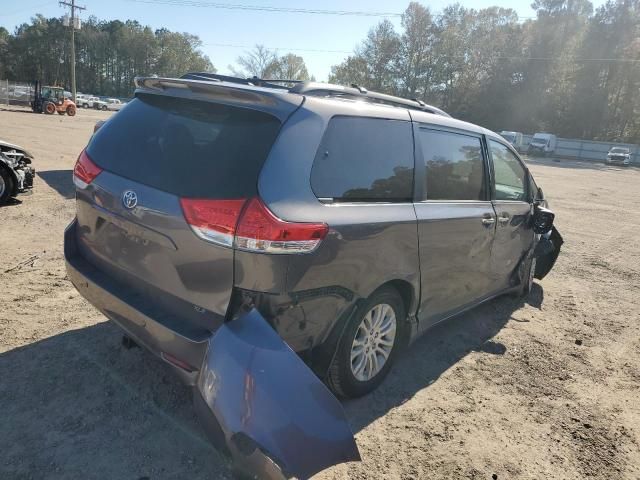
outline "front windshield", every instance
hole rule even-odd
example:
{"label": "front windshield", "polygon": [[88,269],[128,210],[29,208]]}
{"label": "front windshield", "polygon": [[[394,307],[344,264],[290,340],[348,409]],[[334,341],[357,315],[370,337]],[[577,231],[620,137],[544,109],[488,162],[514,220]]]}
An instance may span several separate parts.
{"label": "front windshield", "polygon": [[547,143],[547,139],[545,138],[536,138],[534,137],[532,141],[532,143],[541,144],[545,144]]}
{"label": "front windshield", "polygon": [[615,147],[611,149],[611,153],[628,153],[629,151],[627,148]]}

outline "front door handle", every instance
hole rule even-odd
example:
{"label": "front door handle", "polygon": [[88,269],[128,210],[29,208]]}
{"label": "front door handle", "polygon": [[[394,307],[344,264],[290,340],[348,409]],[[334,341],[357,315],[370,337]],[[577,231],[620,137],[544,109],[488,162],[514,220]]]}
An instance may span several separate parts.
{"label": "front door handle", "polygon": [[503,225],[509,222],[510,218],[509,214],[505,213],[502,213],[498,218],[499,223]]}
{"label": "front door handle", "polygon": [[495,219],[490,217],[491,218],[483,218],[482,220],[482,224],[486,226],[489,226],[494,224],[495,223]]}

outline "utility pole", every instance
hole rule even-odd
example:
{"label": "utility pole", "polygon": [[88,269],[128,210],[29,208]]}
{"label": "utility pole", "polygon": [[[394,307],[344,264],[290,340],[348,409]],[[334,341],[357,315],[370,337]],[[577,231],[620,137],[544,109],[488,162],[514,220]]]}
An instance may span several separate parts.
{"label": "utility pole", "polygon": [[[76,78],[75,73],[76,68],[75,53],[75,41],[76,19],[76,15],[75,17],[76,10],[82,11],[87,9],[83,7],[75,5],[75,0],[71,0],[71,2],[61,1],[58,3],[62,6],[66,6],[70,7],[70,11],[71,13],[70,17],[71,37],[71,88],[72,98],[75,104],[76,100]],[[78,30],[80,25],[78,21]]]}

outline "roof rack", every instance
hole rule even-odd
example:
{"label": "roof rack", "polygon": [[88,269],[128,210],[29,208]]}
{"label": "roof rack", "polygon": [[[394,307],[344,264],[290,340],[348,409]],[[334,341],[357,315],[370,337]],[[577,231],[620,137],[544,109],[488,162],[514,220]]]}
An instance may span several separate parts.
{"label": "roof rack", "polygon": [[[299,94],[313,96],[342,98],[362,100],[373,103],[405,108],[450,117],[449,114],[416,98],[408,99],[370,91],[354,83],[349,87],[327,83],[313,82],[284,79],[261,79],[257,77],[243,78],[204,72],[194,72],[185,74],[180,78],[185,79],[227,82],[260,87],[273,88]],[[292,84],[291,88],[285,84]]]}
{"label": "roof rack", "polygon": [[350,87],[346,87],[333,84],[313,82],[303,82],[305,83],[296,85],[289,90],[292,93],[297,93],[307,95],[345,98],[363,100],[368,102],[393,106],[422,111],[445,116],[450,117],[450,115],[439,108],[429,105],[418,99],[407,99],[390,95],[369,91],[365,88],[354,84]]}
{"label": "roof rack", "polygon": [[299,80],[283,79],[261,79],[255,76],[254,77],[246,78],[236,77],[204,72],[190,72],[180,77],[183,79],[215,81],[234,83],[246,85],[280,89],[285,90],[289,90],[290,87],[285,85],[286,84],[295,85],[304,82]]}

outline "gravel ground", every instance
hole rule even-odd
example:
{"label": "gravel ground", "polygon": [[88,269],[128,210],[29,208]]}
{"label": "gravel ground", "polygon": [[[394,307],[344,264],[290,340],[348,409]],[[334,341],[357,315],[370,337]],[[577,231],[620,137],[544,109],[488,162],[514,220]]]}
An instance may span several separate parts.
{"label": "gravel ground", "polygon": [[[371,396],[344,404],[364,461],[335,467],[319,474],[318,479],[377,478],[400,479],[514,479],[640,478],[640,250],[637,243],[640,230],[640,170],[575,162],[531,161],[531,168],[557,215],[556,223],[567,242],[553,272],[536,286],[527,303],[502,297],[433,329],[401,358],[386,382]],[[190,394],[160,362],[139,349],[125,350],[120,345],[120,332],[80,297],[65,276],[62,252],[62,231],[75,214],[71,170],[96,121],[108,117],[110,113],[80,110],[76,117],[38,115],[17,109],[0,111],[0,136],[34,152],[38,171],[34,194],[0,210],[0,479],[107,479],[232,478],[227,462],[208,444],[191,407]]]}

